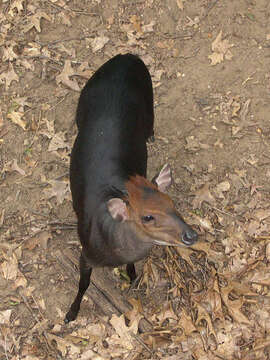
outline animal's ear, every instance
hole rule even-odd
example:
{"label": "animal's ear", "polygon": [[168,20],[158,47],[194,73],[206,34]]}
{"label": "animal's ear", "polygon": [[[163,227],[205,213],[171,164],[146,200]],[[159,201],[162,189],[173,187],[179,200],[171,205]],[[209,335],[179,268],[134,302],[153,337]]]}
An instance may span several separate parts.
{"label": "animal's ear", "polygon": [[107,207],[110,214],[113,218],[114,219],[118,221],[124,221],[128,219],[128,212],[126,204],[122,199],[118,198],[111,198],[107,203]]}
{"label": "animal's ear", "polygon": [[158,188],[161,192],[164,192],[168,186],[170,186],[172,181],[171,170],[169,164],[165,164],[162,168],[160,172],[152,179],[152,183],[154,183]]}

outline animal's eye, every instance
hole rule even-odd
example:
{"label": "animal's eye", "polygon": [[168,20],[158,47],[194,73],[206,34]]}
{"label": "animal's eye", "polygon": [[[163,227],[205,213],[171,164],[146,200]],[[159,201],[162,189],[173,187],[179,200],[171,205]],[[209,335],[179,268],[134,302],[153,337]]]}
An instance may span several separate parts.
{"label": "animal's eye", "polygon": [[155,219],[154,218],[152,215],[145,215],[147,216],[142,216],[142,221],[143,223],[147,223]]}

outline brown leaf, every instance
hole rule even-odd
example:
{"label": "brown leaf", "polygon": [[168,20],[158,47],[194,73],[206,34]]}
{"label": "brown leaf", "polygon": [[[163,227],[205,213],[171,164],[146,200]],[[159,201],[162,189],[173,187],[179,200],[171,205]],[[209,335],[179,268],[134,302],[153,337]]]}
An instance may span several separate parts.
{"label": "brown leaf", "polygon": [[194,214],[193,215],[193,219],[194,219],[196,224],[200,226],[205,230],[208,231],[213,234],[215,233],[215,231],[209,219],[205,218],[203,218]]}
{"label": "brown leaf", "polygon": [[230,188],[230,184],[228,180],[224,181],[218,184],[215,189],[216,192],[218,197],[224,199],[224,197],[223,192],[227,192]]}
{"label": "brown leaf", "polygon": [[214,198],[210,192],[209,188],[209,184],[205,184],[204,186],[199,189],[195,192],[195,196],[192,202],[193,208],[200,208],[202,204],[203,201],[205,201],[209,203],[210,204],[215,205],[216,203],[215,199]]}
{"label": "brown leaf", "polygon": [[144,33],[153,32],[154,30],[153,28],[155,25],[156,24],[155,21],[152,20],[150,23],[142,26],[142,32]]}
{"label": "brown leaf", "polygon": [[133,349],[133,338],[131,334],[131,333],[136,334],[138,330],[138,328],[136,328],[136,323],[134,328],[126,326],[125,321],[124,314],[119,317],[114,314],[113,314],[111,319],[110,320],[111,325],[112,325],[116,332],[119,338],[120,339],[114,339],[117,341],[118,340],[119,345],[126,349],[131,350]]}
{"label": "brown leaf", "polygon": [[270,209],[257,209],[253,211],[251,215],[255,218],[261,222],[262,221],[270,216]]}
{"label": "brown leaf", "polygon": [[93,52],[96,52],[100,50],[108,43],[110,39],[108,37],[104,36],[100,36],[90,40],[90,44]]}
{"label": "brown leaf", "polygon": [[19,167],[17,163],[17,159],[14,159],[5,164],[4,169],[3,167],[3,171],[8,172],[10,172],[17,171],[20,175],[25,176],[26,174],[24,170]]}
{"label": "brown leaf", "polygon": [[229,295],[234,288],[233,282],[232,284],[228,284],[228,286],[220,289],[222,299],[226,306],[228,311],[235,321],[240,322],[238,323],[250,324],[250,322],[246,317],[241,311],[241,308],[243,304],[243,300],[241,298],[233,301],[229,299]]}
{"label": "brown leaf", "polygon": [[10,13],[10,11],[11,11],[16,8],[18,13],[19,13],[23,11],[23,4],[24,0],[14,0],[10,6],[9,14],[12,16]]}
{"label": "brown leaf", "polygon": [[71,65],[71,61],[69,60],[65,60],[65,64],[63,69],[61,73],[60,74],[56,76],[56,82],[57,84],[61,83],[76,91],[80,91],[80,89],[76,80],[73,80],[69,78],[74,75],[75,75],[76,72],[73,69]]}
{"label": "brown leaf", "polygon": [[183,2],[186,0],[176,0],[178,7],[180,10],[183,10],[184,7]]}
{"label": "brown leaf", "polygon": [[51,21],[51,17],[44,12],[40,10],[38,10],[36,14],[29,16],[28,17],[28,22],[24,27],[24,32],[27,32],[33,28],[35,28],[38,32],[42,32],[41,31],[40,23],[42,18],[47,19],[45,20]]}
{"label": "brown leaf", "polygon": [[59,132],[55,134],[54,134],[50,142],[48,149],[49,152],[53,151],[57,151],[59,149],[68,148],[69,146],[65,138],[65,133],[63,132]]}
{"label": "brown leaf", "polygon": [[21,118],[25,115],[21,112],[13,111],[7,115],[7,119],[8,118],[14,123],[18,125],[24,129],[22,130],[26,130],[26,125],[27,127],[26,121]]}
{"label": "brown leaf", "polygon": [[207,311],[206,311],[204,307],[197,303],[196,306],[198,313],[196,323],[197,326],[200,325],[201,320],[205,320],[208,326],[208,337],[210,334],[214,334],[212,335],[216,336],[216,334],[213,326],[211,317],[210,316]]}
{"label": "brown leaf", "polygon": [[197,331],[197,330],[193,323],[190,315],[186,314],[187,313],[183,310],[181,313],[180,319],[179,321],[179,325],[183,328],[186,335],[187,336],[188,336],[193,333],[191,332]]}
{"label": "brown leaf", "polygon": [[62,355],[62,356],[66,356],[68,352],[69,354],[70,355],[75,354],[79,354],[80,352],[80,347],[78,346],[76,346],[70,341],[55,335],[51,334],[52,333],[47,333],[47,338],[52,345],[53,348],[53,342],[56,342],[57,349],[59,350]]}
{"label": "brown leaf", "polygon": [[12,64],[10,63],[9,62],[9,67],[8,71],[4,72],[0,74],[0,83],[4,83],[5,81],[5,87],[7,91],[12,81],[19,81],[19,78],[15,72]]}
{"label": "brown leaf", "polygon": [[46,198],[50,199],[51,198],[55,196],[58,204],[62,204],[63,202],[68,196],[70,190],[69,189],[69,182],[67,181],[52,180],[48,180],[48,183],[51,184],[52,187],[51,188],[46,190],[45,193]]}
{"label": "brown leaf", "polygon": [[129,302],[132,306],[132,310],[127,311],[125,314],[125,315],[130,322],[131,324],[135,321],[138,321],[138,323],[140,319],[143,318],[142,312],[143,312],[141,301],[140,299],[131,298],[127,300],[129,301]]}
{"label": "brown leaf", "polygon": [[16,59],[17,59],[18,55],[14,52],[13,48],[17,45],[14,41],[10,41],[6,43],[3,49],[3,53],[2,58],[3,61],[12,61]]}
{"label": "brown leaf", "polygon": [[0,311],[0,324],[6,324],[8,325],[10,321],[10,317],[12,312],[13,311],[9,309],[7,310]]}
{"label": "brown leaf", "polygon": [[229,41],[225,39],[226,40],[222,40],[222,30],[221,30],[217,37],[213,42],[212,45],[212,49],[213,53],[207,57],[211,59],[211,65],[215,65],[223,61],[225,56],[226,59],[229,60],[233,57],[232,53],[228,50],[234,45],[228,43],[230,42]]}
{"label": "brown leaf", "polygon": [[18,271],[18,262],[16,257],[14,253],[13,255],[6,260],[1,263],[0,267],[1,273],[2,271],[3,277],[7,280],[16,280],[19,269]]}

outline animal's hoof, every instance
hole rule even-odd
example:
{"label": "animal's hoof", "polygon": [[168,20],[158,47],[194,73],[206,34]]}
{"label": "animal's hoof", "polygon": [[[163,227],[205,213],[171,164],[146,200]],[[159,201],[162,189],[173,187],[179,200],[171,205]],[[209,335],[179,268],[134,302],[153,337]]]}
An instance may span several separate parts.
{"label": "animal's hoof", "polygon": [[74,313],[74,312],[70,310],[66,315],[64,321],[65,324],[69,324],[68,323],[75,320],[77,316],[78,313]]}
{"label": "animal's hoof", "polygon": [[155,142],[155,136],[153,135],[149,137],[148,142],[152,143]]}

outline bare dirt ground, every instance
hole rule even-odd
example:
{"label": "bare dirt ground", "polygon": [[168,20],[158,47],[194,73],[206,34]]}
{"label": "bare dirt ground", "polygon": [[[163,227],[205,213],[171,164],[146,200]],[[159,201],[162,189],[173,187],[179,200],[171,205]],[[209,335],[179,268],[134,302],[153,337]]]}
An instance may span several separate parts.
{"label": "bare dirt ground", "polygon": [[[142,1],[106,0],[3,0],[0,6],[0,297],[0,359],[163,359],[167,360],[270,359],[270,237],[269,233],[270,217],[269,197],[270,163],[269,143],[270,125],[270,0],[148,0]],[[101,293],[93,300],[91,287],[77,320],[67,326],[62,321],[77,290],[77,267],[79,248],[68,183],[69,154],[76,134],[74,116],[80,89],[95,70],[113,55],[128,52],[140,55],[150,69],[154,85],[156,142],[149,146],[149,178],[167,161],[173,169],[174,182],[169,191],[186,220],[198,229],[202,241],[192,249],[182,250],[156,248],[150,257],[140,264],[142,276],[140,282],[131,291],[122,271],[102,270],[100,277],[108,278],[112,289],[106,295],[125,303],[129,300],[131,310],[123,316],[121,308],[114,311],[99,303]],[[95,275],[95,282],[99,287],[99,275]]]}

